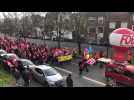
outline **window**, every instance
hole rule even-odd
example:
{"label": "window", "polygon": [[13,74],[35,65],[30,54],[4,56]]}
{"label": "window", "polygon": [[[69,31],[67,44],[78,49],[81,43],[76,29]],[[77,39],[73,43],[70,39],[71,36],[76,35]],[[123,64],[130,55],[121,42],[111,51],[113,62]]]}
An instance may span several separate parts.
{"label": "window", "polygon": [[92,24],[96,23],[96,17],[89,17],[88,20],[89,20],[89,24]]}
{"label": "window", "polygon": [[39,73],[39,74],[43,74],[43,73],[40,69],[36,68],[35,67],[35,71]]}
{"label": "window", "polygon": [[45,71],[45,72],[47,76],[50,76],[58,74],[56,73],[58,72],[54,69],[52,68]]}
{"label": "window", "polygon": [[104,32],[103,27],[98,27],[98,33],[103,33]]}
{"label": "window", "polygon": [[132,17],[133,23],[134,21],[134,13]]}
{"label": "window", "polygon": [[96,20],[96,17],[89,17],[88,20]]}
{"label": "window", "polygon": [[127,22],[121,22],[121,28],[127,28],[128,24]]}
{"label": "window", "polygon": [[132,25],[132,29],[134,32],[134,25]]}
{"label": "window", "polygon": [[111,72],[113,71],[113,68],[106,68],[106,71]]}
{"label": "window", "polygon": [[26,66],[30,65],[34,65],[31,61],[27,60],[29,61],[22,61],[23,65]]}
{"label": "window", "polygon": [[98,17],[98,24],[103,24],[104,22],[104,17],[102,16],[100,17]]}
{"label": "window", "polygon": [[96,28],[91,28],[90,27],[89,32],[94,33],[96,32]]}
{"label": "window", "polygon": [[125,71],[124,75],[126,75],[128,77],[134,78],[134,74],[130,72],[127,71],[126,73]]}
{"label": "window", "polygon": [[116,22],[110,22],[109,25],[110,30],[111,29],[115,29],[116,27]]}

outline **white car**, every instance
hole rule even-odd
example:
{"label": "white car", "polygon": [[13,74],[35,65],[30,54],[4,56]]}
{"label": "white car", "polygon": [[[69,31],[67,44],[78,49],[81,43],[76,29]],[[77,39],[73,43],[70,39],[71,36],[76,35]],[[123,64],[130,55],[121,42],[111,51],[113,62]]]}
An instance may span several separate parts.
{"label": "white car", "polygon": [[41,83],[46,85],[46,84],[50,87],[59,87],[59,86],[63,87],[64,86],[64,82],[63,77],[56,71],[57,70],[47,65],[38,65],[40,66],[36,66],[35,68],[32,68],[32,73],[34,78]]}

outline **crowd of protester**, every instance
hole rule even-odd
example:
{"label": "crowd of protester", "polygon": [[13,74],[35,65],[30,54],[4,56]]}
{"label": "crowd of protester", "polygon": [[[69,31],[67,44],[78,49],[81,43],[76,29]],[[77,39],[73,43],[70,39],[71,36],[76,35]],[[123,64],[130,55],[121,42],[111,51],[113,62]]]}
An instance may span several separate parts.
{"label": "crowd of protester", "polygon": [[47,60],[48,54],[48,49],[46,45],[39,45],[28,42],[24,39],[11,39],[10,37],[6,37],[6,36],[4,37],[0,37],[0,48],[5,50],[9,53],[14,53],[16,54],[21,58],[29,59],[36,63],[42,63]]}

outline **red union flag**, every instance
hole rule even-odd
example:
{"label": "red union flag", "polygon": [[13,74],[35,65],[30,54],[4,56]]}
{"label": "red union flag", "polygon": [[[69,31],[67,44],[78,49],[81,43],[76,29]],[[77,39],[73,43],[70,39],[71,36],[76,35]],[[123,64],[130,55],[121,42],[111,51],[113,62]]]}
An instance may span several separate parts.
{"label": "red union flag", "polygon": [[88,60],[87,63],[91,65],[95,64],[96,60],[92,58]]}

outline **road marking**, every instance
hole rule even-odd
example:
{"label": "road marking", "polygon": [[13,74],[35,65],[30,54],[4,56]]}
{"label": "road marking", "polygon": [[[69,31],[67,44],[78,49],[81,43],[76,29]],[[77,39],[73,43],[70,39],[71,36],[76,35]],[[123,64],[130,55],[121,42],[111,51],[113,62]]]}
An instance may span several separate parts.
{"label": "road marking", "polygon": [[[104,86],[107,85],[105,83],[98,81],[95,80],[85,76],[81,77],[86,80],[91,81],[97,84]],[[65,72],[68,73],[72,74],[72,72],[62,68],[56,67],[55,68]]]}
{"label": "road marking", "polygon": [[72,63],[71,64],[79,66],[78,65],[77,63]]}
{"label": "road marking", "polygon": [[63,71],[67,73],[72,74],[72,72],[62,68],[56,67],[55,68],[62,71]]}
{"label": "road marking", "polygon": [[98,81],[95,80],[85,76],[82,77],[85,79],[91,81],[97,84],[99,84],[105,86],[106,84],[102,82]]}

